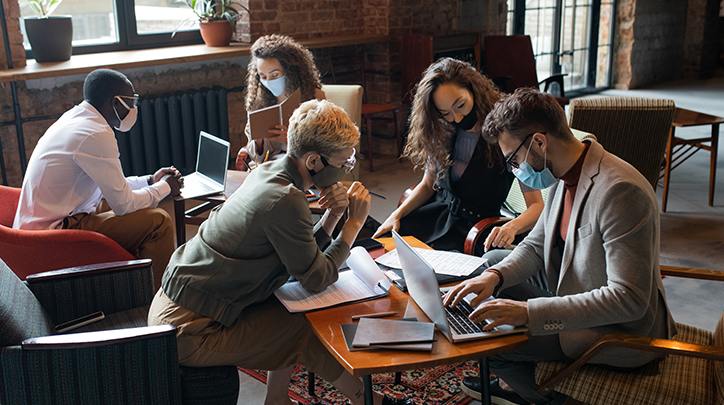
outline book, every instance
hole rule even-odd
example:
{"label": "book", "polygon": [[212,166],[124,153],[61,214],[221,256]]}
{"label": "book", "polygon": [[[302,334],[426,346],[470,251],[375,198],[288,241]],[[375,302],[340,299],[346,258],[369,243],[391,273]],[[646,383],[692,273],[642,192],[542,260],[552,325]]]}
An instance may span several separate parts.
{"label": "book", "polygon": [[389,294],[390,282],[378,267],[363,247],[355,247],[350,252],[350,256],[346,262],[350,270],[340,272],[338,280],[322,291],[316,293],[306,290],[299,281],[291,281],[286,283],[273,293],[290,313],[305,312],[385,296]]}
{"label": "book", "polygon": [[[365,347],[353,347],[353,341],[358,327],[358,323],[340,324],[345,341],[347,347],[349,351],[374,350],[402,350],[425,351],[432,351],[433,343],[435,342],[419,343],[406,343],[382,345],[372,345]],[[410,318],[405,318],[397,319],[400,321],[407,321],[416,322],[417,318],[412,317]]]}
{"label": "book", "polygon": [[274,129],[278,125],[288,126],[290,118],[295,110],[301,103],[301,94],[298,88],[285,100],[278,104],[268,107],[249,112],[248,121],[252,141],[253,140],[268,138],[276,135],[268,131]]}
{"label": "book", "polygon": [[360,347],[379,346],[383,347],[390,345],[426,343],[432,343],[434,339],[434,332],[435,324],[431,322],[415,322],[396,320],[373,318],[362,318],[359,322],[352,344],[356,348]]}

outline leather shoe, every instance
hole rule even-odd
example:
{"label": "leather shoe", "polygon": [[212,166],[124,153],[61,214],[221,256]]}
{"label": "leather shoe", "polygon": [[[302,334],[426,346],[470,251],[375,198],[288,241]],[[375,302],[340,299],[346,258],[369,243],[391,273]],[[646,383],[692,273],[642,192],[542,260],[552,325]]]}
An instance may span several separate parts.
{"label": "leather shoe", "polygon": [[[491,403],[498,405],[525,405],[530,403],[514,392],[505,390],[500,387],[498,378],[495,379],[489,380],[491,396]],[[479,401],[482,401],[482,390],[480,378],[476,377],[465,377],[461,385],[461,390],[471,397]]]}
{"label": "leather shoe", "polygon": [[411,399],[402,398],[400,399],[394,398],[387,395],[384,395],[382,405],[414,405],[414,404]]}

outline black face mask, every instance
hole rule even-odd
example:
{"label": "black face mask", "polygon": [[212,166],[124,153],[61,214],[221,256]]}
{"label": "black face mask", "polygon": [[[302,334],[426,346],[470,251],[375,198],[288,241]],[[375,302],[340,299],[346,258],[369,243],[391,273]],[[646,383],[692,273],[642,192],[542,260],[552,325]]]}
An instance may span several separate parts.
{"label": "black face mask", "polygon": [[454,124],[459,128],[463,130],[468,131],[474,127],[477,123],[477,118],[475,110],[475,106],[469,113],[460,121],[461,122]]}
{"label": "black face mask", "polygon": [[321,190],[341,181],[347,172],[344,168],[340,168],[329,165],[329,164],[324,157],[320,155],[321,160],[324,166],[325,167],[318,172],[314,170],[308,170],[316,187]]}

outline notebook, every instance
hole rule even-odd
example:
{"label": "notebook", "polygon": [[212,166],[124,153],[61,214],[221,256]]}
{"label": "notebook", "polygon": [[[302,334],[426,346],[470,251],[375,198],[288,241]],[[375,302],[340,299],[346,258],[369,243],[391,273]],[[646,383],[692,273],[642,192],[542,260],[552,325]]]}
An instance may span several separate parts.
{"label": "notebook", "polygon": [[230,143],[201,130],[198,145],[196,171],[184,177],[184,186],[181,191],[181,197],[186,199],[221,193],[225,190],[226,175],[227,171],[230,147]]}
{"label": "notebook", "polygon": [[408,291],[415,302],[438,328],[445,337],[453,343],[493,337],[526,331],[528,328],[505,325],[499,326],[490,331],[482,331],[484,325],[472,323],[466,316],[473,309],[469,307],[469,301],[476,296],[471,294],[464,298],[468,307],[466,312],[464,304],[451,309],[443,305],[441,291],[433,268],[396,232],[392,231],[393,237],[398,253]]}
{"label": "notebook", "polygon": [[278,125],[289,126],[289,119],[292,115],[294,111],[301,103],[301,94],[298,88],[284,101],[275,105],[250,112],[248,117],[249,121],[249,128],[252,140],[256,140],[276,136],[268,131],[274,128]]}

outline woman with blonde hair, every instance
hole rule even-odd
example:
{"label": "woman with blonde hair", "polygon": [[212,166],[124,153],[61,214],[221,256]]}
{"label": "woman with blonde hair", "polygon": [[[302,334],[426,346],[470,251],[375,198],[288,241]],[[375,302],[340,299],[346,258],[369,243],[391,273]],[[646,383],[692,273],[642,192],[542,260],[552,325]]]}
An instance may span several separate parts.
{"label": "woman with blonde hair", "polygon": [[[246,111],[250,112],[280,103],[285,100],[296,90],[300,90],[302,102],[314,99],[320,100],[325,99],[325,95],[321,88],[320,74],[315,65],[311,52],[288,36],[274,34],[261,37],[251,46],[251,59],[247,69]],[[260,140],[252,140],[247,123],[246,133],[248,140],[246,148],[252,166],[260,164],[266,160],[276,160],[286,152],[287,128],[281,125],[269,130],[274,136]]]}
{"label": "woman with blonde hair", "polygon": [[[403,234],[412,235],[436,249],[462,251],[468,231],[480,219],[499,216],[501,207],[507,196],[514,177],[507,169],[498,145],[489,145],[481,135],[482,124],[500,94],[491,81],[468,64],[451,58],[443,58],[427,68],[421,81],[417,84],[410,117],[410,132],[405,151],[415,167],[425,169],[423,178],[408,198],[394,211],[376,231],[376,237],[393,229]],[[495,227],[485,241],[484,250],[509,247],[517,235],[532,229],[544,205],[540,192],[521,185],[528,209],[515,219],[500,227]]]}

